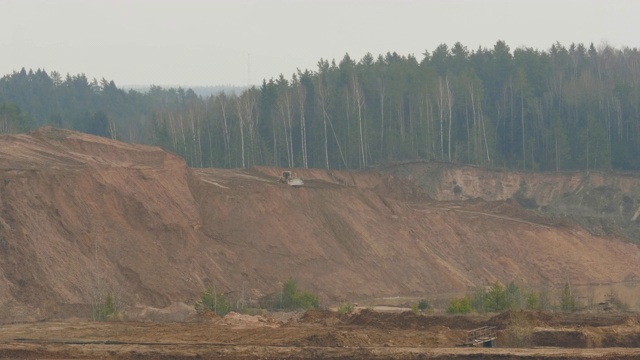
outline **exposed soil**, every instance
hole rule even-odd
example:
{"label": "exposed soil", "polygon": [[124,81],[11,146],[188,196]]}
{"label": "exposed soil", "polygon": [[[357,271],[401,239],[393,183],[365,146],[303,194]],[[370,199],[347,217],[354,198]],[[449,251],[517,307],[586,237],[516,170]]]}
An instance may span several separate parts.
{"label": "exposed soil", "polygon": [[[504,336],[510,325],[510,312],[494,316],[463,316],[421,315],[410,313],[383,313],[364,310],[351,315],[340,315],[326,311],[314,311],[304,314],[299,321],[279,321],[268,316],[247,316],[232,313],[221,319],[207,320],[192,323],[74,322],[52,322],[8,325],[0,328],[0,356],[4,358],[146,358],[157,359],[180,358],[230,358],[245,359],[268,358],[302,359],[339,358],[368,359],[423,359],[432,358],[465,359],[491,358],[506,359],[630,359],[640,357],[638,316],[627,314],[600,314],[596,315],[528,312],[524,314],[530,320],[531,341],[523,348],[511,348]],[[479,348],[457,347],[466,337],[467,331],[480,326],[497,326],[497,348]]]}
{"label": "exposed soil", "polygon": [[[232,301],[244,300],[248,304],[276,300],[283,282],[294,276],[300,287],[318,294],[323,305],[388,296],[425,297],[434,302],[498,281],[505,283],[514,280],[526,288],[546,287],[552,295],[569,279],[585,304],[601,302],[613,289],[632,308],[637,308],[640,250],[621,234],[591,233],[575,222],[528,210],[505,194],[516,185],[509,177],[492,178],[492,171],[466,170],[457,182],[465,198],[502,186],[503,191],[491,201],[458,199],[453,185],[441,179],[436,191],[423,188],[418,178],[379,172],[351,172],[310,169],[294,169],[306,182],[298,189],[278,182],[282,168],[233,169],[189,169],[181,158],[155,147],[130,144],[64,130],[42,128],[29,135],[0,136],[0,323],[91,317],[92,305],[111,293],[127,320],[186,321],[194,317],[193,304],[203,289],[212,284]],[[565,193],[575,180],[556,183],[557,177],[544,174],[517,191],[541,205],[553,203],[555,195]],[[638,178],[627,175],[618,180],[621,190],[638,186]],[[483,189],[481,183],[472,179],[487,180]]]}
{"label": "exposed soil", "polygon": [[513,200],[528,209],[552,216],[557,221],[578,223],[594,235],[624,236],[635,242],[640,242],[640,184],[637,173],[617,173],[597,171],[556,172],[538,173],[500,170],[435,162],[416,161],[377,167],[377,170],[395,175],[410,180],[427,192],[434,199],[446,201],[460,201],[472,199],[483,199],[487,201]]}
{"label": "exposed soil", "polygon": [[[612,295],[628,308],[639,309],[640,253],[632,235],[640,218],[640,176],[632,174],[523,174],[431,163],[401,164],[365,172],[294,169],[306,182],[299,189],[277,182],[283,168],[189,169],[181,158],[155,147],[128,144],[69,131],[45,128],[28,135],[0,136],[0,324],[0,358],[328,358],[379,359],[464,358],[519,359],[640,358],[640,319],[636,314],[603,311],[599,304]],[[194,304],[202,290],[212,285],[231,301],[276,306],[282,283],[292,276],[301,288],[317,293],[325,308],[346,301],[380,305],[411,306],[410,299],[425,298],[436,306],[479,286],[515,281],[524,289],[543,289],[554,299],[565,282],[571,280],[573,293],[588,312],[570,313],[523,312],[476,316],[417,315],[410,312],[379,312],[362,309],[348,316],[322,309],[303,313],[276,313],[254,316],[232,313],[222,318],[212,313],[196,314]],[[471,329],[492,325],[497,331],[499,349],[456,348]],[[120,312],[105,323],[88,322],[95,307],[110,294]],[[517,339],[527,348],[511,348]]]}

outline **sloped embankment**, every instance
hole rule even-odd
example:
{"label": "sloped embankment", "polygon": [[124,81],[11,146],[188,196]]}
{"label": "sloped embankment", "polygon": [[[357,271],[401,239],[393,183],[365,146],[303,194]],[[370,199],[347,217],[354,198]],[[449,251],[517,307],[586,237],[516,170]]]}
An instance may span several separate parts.
{"label": "sloped embankment", "polygon": [[640,256],[637,246],[616,239],[594,236],[576,226],[559,224],[523,211],[517,204],[506,202],[477,202],[457,203],[432,200],[412,183],[387,174],[297,169],[306,182],[303,188],[293,188],[276,182],[280,169],[260,168],[248,170],[188,169],[182,159],[155,147],[127,144],[74,132],[43,128],[32,134],[0,137],[0,318],[9,321],[88,315],[91,302],[110,292],[125,306],[163,307],[176,302],[193,303],[204,286],[212,284],[233,299],[256,300],[279,289],[290,276],[298,280],[300,286],[319,294],[322,301],[339,301],[381,296],[443,294],[458,292],[499,280],[506,282],[516,279],[529,285],[563,283],[568,278],[576,282],[614,282],[640,274]]}

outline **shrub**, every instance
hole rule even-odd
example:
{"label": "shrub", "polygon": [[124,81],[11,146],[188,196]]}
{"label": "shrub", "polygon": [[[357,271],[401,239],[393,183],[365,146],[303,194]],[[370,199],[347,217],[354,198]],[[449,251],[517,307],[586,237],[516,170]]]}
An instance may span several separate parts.
{"label": "shrub", "polygon": [[94,304],[93,311],[93,319],[96,321],[106,321],[109,317],[117,312],[117,307],[113,297],[111,294],[108,294],[103,300],[98,302],[99,303]]}
{"label": "shrub", "polygon": [[461,298],[453,298],[451,301],[447,310],[447,313],[454,314],[464,314],[472,312],[471,300],[468,295]]}
{"label": "shrub", "polygon": [[231,308],[229,303],[224,294],[216,292],[214,287],[208,287],[201,295],[200,301],[196,302],[195,307],[196,311],[201,312],[207,310],[213,311],[215,313],[220,316],[223,316],[230,312]]}
{"label": "shrub", "polygon": [[340,314],[350,314],[355,308],[354,304],[350,303],[344,303],[339,306],[337,312]]}
{"label": "shrub", "polygon": [[532,310],[536,310],[540,308],[540,307],[537,294],[535,292],[531,292],[527,298],[527,309]]}
{"label": "shrub", "polygon": [[297,283],[296,281],[290,278],[283,286],[282,296],[282,300],[281,307],[287,309],[309,309],[318,307],[318,298],[313,294],[309,292],[305,291],[298,290]]}
{"label": "shrub", "polygon": [[418,303],[417,308],[422,312],[423,312],[431,307],[429,303],[425,299],[421,299]]}
{"label": "shrub", "polygon": [[509,314],[509,322],[505,330],[505,340],[507,346],[512,347],[526,347],[531,345],[533,333],[533,326],[527,315],[527,313],[523,311],[511,311]]}

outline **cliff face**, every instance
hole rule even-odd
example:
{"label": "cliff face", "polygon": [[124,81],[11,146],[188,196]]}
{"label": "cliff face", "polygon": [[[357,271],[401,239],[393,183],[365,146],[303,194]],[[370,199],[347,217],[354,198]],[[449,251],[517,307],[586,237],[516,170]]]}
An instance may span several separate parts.
{"label": "cliff face", "polygon": [[619,235],[640,243],[640,175],[629,173],[619,174],[594,171],[584,172],[538,173],[493,170],[469,166],[459,166],[442,163],[411,162],[378,168],[380,171],[393,174],[412,181],[436,200],[456,201],[480,198],[487,201],[513,200],[526,208],[558,218],[568,218],[576,222],[595,235]]}
{"label": "cliff face", "polygon": [[[0,316],[4,322],[86,314],[88,305],[110,292],[125,306],[163,307],[176,302],[192,303],[207,285],[213,285],[233,298],[257,299],[280,289],[282,283],[292,276],[302,287],[318,293],[323,301],[337,301],[382,296],[434,294],[457,292],[498,280],[505,282],[515,280],[532,285],[562,283],[568,279],[577,282],[617,282],[640,275],[640,253],[637,246],[616,235],[598,237],[572,222],[562,221],[529,212],[503,194],[516,183],[522,193],[521,180],[493,179],[480,173],[454,177],[462,192],[452,189],[448,196],[446,172],[427,191],[398,176],[378,172],[356,173],[320,170],[296,170],[305,180],[305,186],[297,189],[277,182],[280,168],[256,168],[249,170],[189,169],[181,158],[154,147],[127,144],[74,132],[43,128],[29,135],[0,136]],[[447,201],[470,195],[474,185],[478,192],[503,192],[492,201]],[[533,197],[534,180],[529,181],[523,194],[542,205],[554,203],[553,197]],[[483,175],[487,188],[472,178]],[[412,180],[424,186],[415,175]],[[555,191],[563,194],[564,186]]]}

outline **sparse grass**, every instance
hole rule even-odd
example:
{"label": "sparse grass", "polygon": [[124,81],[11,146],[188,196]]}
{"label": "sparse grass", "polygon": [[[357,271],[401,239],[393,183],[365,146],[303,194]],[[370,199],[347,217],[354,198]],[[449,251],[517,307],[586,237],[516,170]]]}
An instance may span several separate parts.
{"label": "sparse grass", "polygon": [[355,305],[351,303],[343,303],[338,307],[337,312],[342,315],[352,313],[355,308]]}

